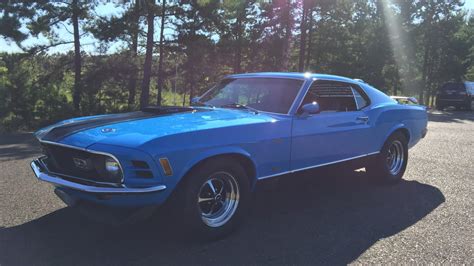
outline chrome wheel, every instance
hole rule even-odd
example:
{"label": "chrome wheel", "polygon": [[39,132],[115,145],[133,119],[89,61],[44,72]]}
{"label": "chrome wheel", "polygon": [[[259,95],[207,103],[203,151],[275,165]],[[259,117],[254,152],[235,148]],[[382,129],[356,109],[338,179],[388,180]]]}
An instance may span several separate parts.
{"label": "chrome wheel", "polygon": [[211,227],[220,227],[230,220],[230,219],[234,214],[237,208],[239,201],[239,187],[235,178],[230,174],[226,172],[219,172],[212,175],[200,188],[197,201],[201,216],[202,221],[207,225]]}
{"label": "chrome wheel", "polygon": [[398,140],[394,140],[390,145],[388,149],[386,161],[389,170],[392,176],[396,176],[401,170],[403,166],[405,158],[404,153],[404,147],[402,143]]}

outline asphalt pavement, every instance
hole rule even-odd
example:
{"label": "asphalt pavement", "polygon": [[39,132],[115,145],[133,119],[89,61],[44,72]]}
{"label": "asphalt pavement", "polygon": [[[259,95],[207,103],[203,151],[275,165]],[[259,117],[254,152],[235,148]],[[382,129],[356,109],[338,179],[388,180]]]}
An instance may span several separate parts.
{"label": "asphalt pavement", "polygon": [[166,264],[177,265],[292,264],[414,263],[457,264],[474,265],[474,112],[436,111],[430,114],[428,135],[409,152],[409,161],[404,180],[396,186],[384,187],[372,185],[363,172],[329,171],[315,171],[284,177],[278,186],[261,184],[256,195],[250,216],[241,229],[225,239],[208,243],[192,241],[183,236],[164,210],[160,210],[152,219],[134,225],[115,227],[87,220],[74,209],[68,208],[55,196],[50,185],[35,180],[28,163],[39,154],[39,148],[30,133],[0,135],[0,265],[79,265]]}

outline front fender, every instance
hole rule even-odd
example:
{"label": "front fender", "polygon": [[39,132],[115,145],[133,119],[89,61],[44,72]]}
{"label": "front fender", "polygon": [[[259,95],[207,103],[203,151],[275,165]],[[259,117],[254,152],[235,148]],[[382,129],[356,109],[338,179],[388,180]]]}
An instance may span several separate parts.
{"label": "front fender", "polygon": [[[178,150],[156,155],[155,160],[159,166],[159,159],[165,157],[168,159],[174,172],[171,176],[164,176],[164,182],[169,189],[173,190],[188,172],[199,163],[209,158],[221,155],[238,155],[249,159],[252,163],[254,168],[256,168],[256,164],[249,152],[238,146],[222,146],[218,147],[206,147],[183,150]],[[160,171],[162,172],[161,166]]]}
{"label": "front fender", "polygon": [[227,146],[225,147],[219,147],[201,151],[197,153],[195,157],[188,161],[181,170],[179,176],[181,178],[185,176],[187,172],[199,163],[207,159],[215,156],[224,155],[228,155],[235,154],[244,156],[249,159],[252,163],[255,170],[256,164],[249,153],[240,147],[232,146]]}

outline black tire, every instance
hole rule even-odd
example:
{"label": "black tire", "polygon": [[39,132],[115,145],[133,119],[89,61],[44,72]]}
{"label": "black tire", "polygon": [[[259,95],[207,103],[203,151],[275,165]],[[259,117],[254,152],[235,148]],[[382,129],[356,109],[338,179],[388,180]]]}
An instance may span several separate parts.
{"label": "black tire", "polygon": [[442,111],[445,107],[441,105],[437,104],[439,105],[436,105],[436,109],[440,111]]}
{"label": "black tire", "polygon": [[[218,158],[214,159],[210,159],[188,173],[183,181],[180,185],[175,204],[178,208],[178,214],[186,232],[193,237],[202,240],[213,240],[225,237],[236,229],[243,221],[247,215],[251,196],[250,189],[249,179],[245,171],[242,166],[229,158]],[[203,213],[206,212],[213,213],[212,206],[205,210],[207,204],[215,204],[216,215],[222,210],[218,209],[223,207],[222,224],[211,222],[213,216],[205,217]],[[211,195],[212,192],[209,183],[209,179],[215,190],[220,190],[218,181],[221,179],[224,189],[219,193],[224,200],[228,205],[216,202],[217,194]],[[234,206],[235,201],[238,205],[230,208],[226,216],[225,215],[226,211],[229,206]],[[207,200],[201,203],[197,203],[200,197]],[[201,193],[206,193],[208,198],[204,198]],[[234,193],[230,193],[232,186]],[[210,198],[214,198],[214,201],[208,200]],[[237,187],[237,193],[234,192]]]}
{"label": "black tire", "polygon": [[392,185],[400,182],[405,172],[408,160],[408,151],[407,140],[405,136],[402,132],[394,132],[387,140],[384,144],[381,151],[366,167],[366,171],[369,177],[374,183],[381,184]]}

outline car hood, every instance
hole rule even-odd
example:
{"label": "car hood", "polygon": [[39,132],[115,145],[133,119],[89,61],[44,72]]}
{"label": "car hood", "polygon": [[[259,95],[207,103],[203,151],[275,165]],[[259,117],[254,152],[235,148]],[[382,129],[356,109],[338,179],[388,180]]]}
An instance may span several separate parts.
{"label": "car hood", "polygon": [[[78,147],[85,148],[97,143],[128,147],[138,147],[154,139],[171,135],[218,128],[260,123],[275,122],[276,118],[272,115],[261,113],[256,114],[247,110],[229,109],[216,108],[214,109],[203,109],[205,108],[189,112],[175,113],[173,114],[115,122],[110,123],[91,128],[86,128],[75,132],[55,141],[59,143]],[[44,141],[43,137],[49,132],[58,127],[79,121],[86,121],[89,119],[110,119],[110,115],[98,116],[67,120],[41,130],[35,134],[39,139]]]}

